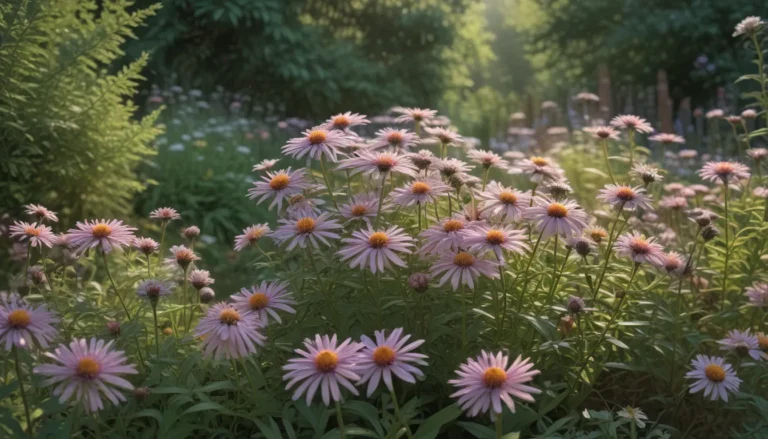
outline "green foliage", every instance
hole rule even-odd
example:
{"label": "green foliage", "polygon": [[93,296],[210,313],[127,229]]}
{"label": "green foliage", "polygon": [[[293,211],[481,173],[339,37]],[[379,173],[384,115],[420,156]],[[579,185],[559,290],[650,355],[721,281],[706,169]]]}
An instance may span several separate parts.
{"label": "green foliage", "polygon": [[141,71],[147,63],[146,54],[112,75],[107,72],[108,65],[122,55],[121,46],[127,38],[133,37],[133,30],[156,11],[156,6],[128,13],[131,2],[123,0],[105,2],[100,10],[95,1],[69,0],[45,0],[39,1],[11,0],[0,5],[0,170],[3,176],[0,186],[0,209],[18,212],[19,205],[30,202],[45,203],[69,217],[102,216],[126,212],[130,208],[132,196],[144,188],[144,183],[136,180],[135,167],[153,152],[148,143],[161,131],[152,125],[158,115],[157,111],[138,121],[132,120],[137,107],[129,100],[142,80]]}

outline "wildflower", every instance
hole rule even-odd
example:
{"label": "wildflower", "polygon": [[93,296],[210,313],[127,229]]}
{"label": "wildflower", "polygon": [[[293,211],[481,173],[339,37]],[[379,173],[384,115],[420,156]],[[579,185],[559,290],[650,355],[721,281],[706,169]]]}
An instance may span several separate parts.
{"label": "wildflower", "polygon": [[720,217],[716,214],[708,210],[699,208],[695,208],[687,212],[686,213],[689,219],[695,222],[701,227],[705,227],[711,224],[715,220]]}
{"label": "wildflower", "polygon": [[734,330],[728,331],[726,338],[719,340],[718,344],[722,345],[721,350],[733,351],[743,356],[749,355],[753,360],[768,360],[768,354],[761,351],[757,335],[751,333],[749,329],[742,331]]}
{"label": "wildflower", "polygon": [[463,161],[453,158],[448,158],[446,159],[437,160],[433,163],[436,169],[440,171],[441,175],[446,178],[450,178],[456,174],[465,174],[471,171],[474,167],[469,165]]}
{"label": "wildflower", "polygon": [[513,162],[526,158],[526,156],[523,152],[519,151],[508,151],[503,154],[503,158],[504,158],[512,162]]}
{"label": "wildflower", "polygon": [[698,156],[698,152],[696,150],[690,149],[681,149],[678,153],[678,157],[682,159],[692,159]]}
{"label": "wildflower", "polygon": [[600,139],[606,139],[619,140],[619,131],[609,126],[595,126],[593,127],[588,127],[584,128],[584,131],[590,134],[595,138]]}
{"label": "wildflower", "polygon": [[201,231],[198,227],[193,225],[185,228],[182,231],[182,236],[188,240],[192,240],[196,238],[200,235]]}
{"label": "wildflower", "polygon": [[146,298],[152,301],[157,301],[160,297],[169,295],[172,293],[169,285],[161,281],[153,279],[143,280],[138,286],[136,290],[137,296]]}
{"label": "wildflower", "polygon": [[748,297],[750,305],[758,307],[768,307],[768,283],[762,282],[755,282],[750,286],[745,289],[745,295]]}
{"label": "wildflower", "polygon": [[467,221],[461,218],[458,215],[452,218],[446,218],[439,224],[434,225],[422,232],[420,236],[424,242],[420,250],[421,254],[440,254],[448,250],[457,250],[463,246],[465,231],[468,227]]}
{"label": "wildflower", "polygon": [[138,387],[140,388],[135,388],[133,391],[133,395],[137,402],[142,402],[147,399],[150,394],[150,391],[148,387]]}
{"label": "wildflower", "polygon": [[298,194],[291,197],[288,201],[288,206],[286,210],[287,215],[292,217],[314,215],[319,214],[320,210],[318,206],[323,205],[325,201],[319,198],[311,198],[302,194]]}
{"label": "wildflower", "polygon": [[406,151],[418,145],[419,141],[419,136],[405,129],[398,129],[386,128],[376,132],[375,137],[369,144],[369,148],[373,150],[377,150],[386,148],[390,148],[395,151]]}
{"label": "wildflower", "polygon": [[649,196],[645,194],[645,189],[638,187],[633,188],[627,185],[621,185],[607,184],[600,192],[597,198],[609,204],[614,207],[618,207],[629,211],[634,210],[638,207],[644,209],[648,210],[652,209]]}
{"label": "wildflower", "polygon": [[215,292],[209,287],[204,287],[199,290],[199,296],[200,302],[205,304],[209,303],[213,300],[215,299]]}
{"label": "wildflower", "polygon": [[422,293],[426,292],[429,288],[430,280],[431,280],[429,275],[425,273],[414,273],[409,276],[408,283],[411,289],[417,292]]}
{"label": "wildflower", "polygon": [[757,118],[757,113],[755,110],[751,109],[744,109],[746,110],[742,111],[741,116],[744,119],[753,119]]}
{"label": "wildflower", "polygon": [[0,301],[0,345],[4,345],[5,351],[10,351],[12,347],[28,349],[33,345],[38,345],[44,348],[48,348],[48,344],[58,334],[55,326],[58,322],[54,315],[43,305],[35,306],[16,296]]}
{"label": "wildflower", "polygon": [[20,242],[28,241],[31,247],[44,247],[52,248],[58,239],[50,227],[42,224],[32,224],[25,222],[21,222],[15,221],[13,225],[9,226],[10,237],[17,237]]}
{"label": "wildflower", "polygon": [[601,243],[603,239],[607,238],[607,231],[602,227],[598,226],[594,226],[589,228],[585,230],[585,234],[591,238],[595,243]]}
{"label": "wildflower", "polygon": [[695,380],[690,386],[690,393],[695,393],[704,390],[704,397],[710,396],[711,400],[721,399],[728,402],[728,393],[737,393],[741,382],[730,364],[725,363],[724,358],[720,357],[698,355],[691,363],[693,369],[686,374],[686,378]]}
{"label": "wildflower", "polygon": [[557,329],[565,335],[567,336],[572,330],[575,323],[575,319],[569,314],[564,316],[560,318]]}
{"label": "wildflower", "polygon": [[742,120],[741,116],[735,115],[730,115],[726,117],[725,116],[726,121],[730,123],[732,125],[741,125],[742,121]]}
{"label": "wildflower", "polygon": [[246,288],[242,288],[239,294],[232,295],[233,306],[238,309],[244,311],[252,311],[267,325],[270,315],[279,323],[283,323],[277,311],[284,311],[291,314],[296,314],[296,310],[289,305],[295,305],[296,303],[291,294],[287,290],[288,282],[269,282],[263,281],[258,286],[254,285],[250,289]]}
{"label": "wildflower", "polygon": [[55,212],[52,211],[41,205],[33,204],[29,204],[25,206],[25,213],[34,217],[41,222],[45,221],[58,222],[58,218]]}
{"label": "wildflower", "polygon": [[444,183],[438,178],[427,177],[417,179],[410,182],[405,187],[396,188],[390,196],[394,203],[401,206],[410,206],[416,203],[423,204],[430,202],[436,202],[438,197],[451,192],[452,188]]}
{"label": "wildflower", "polygon": [[509,167],[507,163],[503,161],[502,157],[495,153],[491,151],[475,150],[470,150],[467,154],[470,159],[474,162],[482,165],[484,169],[488,169],[494,167],[501,169],[508,169]]}
{"label": "wildflower", "polygon": [[641,409],[629,406],[628,406],[617,412],[618,416],[628,419],[636,424],[638,428],[644,428],[647,423],[643,422],[648,420],[647,416]]}
{"label": "wildflower", "polygon": [[417,153],[411,153],[406,156],[410,159],[415,166],[420,170],[426,170],[430,168],[433,164],[436,158],[431,151],[427,150],[421,150]]}
{"label": "wildflower", "polygon": [[572,187],[565,181],[555,181],[548,184],[545,188],[546,193],[550,195],[553,199],[558,200],[562,200],[564,199],[573,192]]}
{"label": "wildflower", "polygon": [[108,331],[111,335],[116,337],[120,335],[121,333],[121,326],[120,322],[116,321],[108,321],[105,325]]}
{"label": "wildflower", "polygon": [[318,127],[327,130],[337,130],[345,132],[351,127],[369,124],[370,122],[365,115],[361,115],[357,113],[346,112],[335,115],[330,118],[323,124]]}
{"label": "wildflower", "polygon": [[346,147],[349,142],[345,133],[341,131],[333,130],[328,130],[318,127],[303,132],[303,137],[294,138],[289,140],[287,144],[282,147],[282,152],[297,159],[301,159],[305,156],[312,159],[318,160],[324,157],[333,162],[338,161],[338,154],[340,149]]}
{"label": "wildflower", "polygon": [[573,236],[567,240],[567,247],[576,251],[577,254],[583,257],[588,256],[592,251],[592,243],[586,238],[582,236]]}
{"label": "wildflower", "polygon": [[638,264],[645,263],[649,263],[654,266],[662,266],[664,262],[664,255],[662,246],[656,243],[654,238],[646,238],[638,232],[628,232],[619,237],[614,245],[614,249],[618,257],[627,257]]}
{"label": "wildflower", "polygon": [[538,184],[542,183],[544,181],[560,180],[563,176],[563,171],[555,166],[549,159],[542,157],[531,157],[533,158],[521,160],[517,165],[522,172],[531,176],[530,180]]}
{"label": "wildflower", "polygon": [[665,208],[675,210],[680,210],[684,209],[688,207],[688,202],[686,198],[678,196],[663,196],[659,202],[659,206]]}
{"label": "wildflower", "polygon": [[524,213],[524,218],[535,223],[536,227],[541,233],[542,239],[546,239],[552,235],[557,234],[563,237],[568,238],[575,235],[579,235],[583,229],[587,227],[587,215],[574,201],[566,200],[559,202],[543,197],[536,197],[533,206],[527,209]]}
{"label": "wildflower", "polygon": [[657,168],[643,164],[636,164],[629,173],[629,174],[642,180],[645,185],[648,185],[655,182],[659,182],[663,180],[663,176],[659,172]]}
{"label": "wildflower", "polygon": [[679,135],[666,133],[660,133],[649,137],[648,139],[653,142],[656,142],[666,144],[685,144],[685,139]]}
{"label": "wildflower", "polygon": [[205,315],[200,320],[195,330],[195,337],[203,337],[201,348],[206,357],[237,359],[255,353],[258,346],[264,346],[266,338],[260,333],[260,329],[264,327],[266,323],[259,319],[257,314],[249,311],[240,311],[223,301],[210,307]]}
{"label": "wildflower", "polygon": [[360,173],[369,174],[376,172],[379,174],[385,174],[389,172],[400,173],[412,177],[416,177],[417,173],[417,169],[407,156],[396,153],[360,151],[357,156],[347,159],[341,161],[337,169],[341,170],[346,169],[350,169],[352,174]]}
{"label": "wildflower", "polygon": [[710,110],[705,113],[705,117],[708,119],[720,119],[724,117],[724,111],[720,109],[713,109],[711,110]]}
{"label": "wildflower", "polygon": [[279,159],[264,159],[259,163],[253,166],[252,170],[255,172],[267,171],[273,168],[279,161]]}
{"label": "wildflower", "polygon": [[432,128],[425,128],[425,132],[437,140],[443,145],[452,145],[456,146],[465,139],[456,132],[452,130],[440,127],[436,127]]}
{"label": "wildflower", "polygon": [[46,283],[47,281],[43,267],[38,265],[36,265],[29,268],[27,272],[27,277],[34,285],[38,285]]}
{"label": "wildflower", "polygon": [[242,234],[235,237],[234,250],[237,251],[241,251],[247,247],[252,245],[256,245],[263,237],[267,236],[271,233],[271,229],[267,223],[263,223],[250,226],[244,229]]}
{"label": "wildflower", "polygon": [[439,284],[441,286],[450,280],[454,291],[459,288],[459,284],[468,285],[470,289],[474,289],[476,279],[481,275],[491,278],[498,278],[497,263],[479,257],[474,253],[466,251],[458,251],[456,252],[447,252],[442,254],[432,267],[431,271],[431,275],[436,277],[442,274]]}
{"label": "wildflower", "polygon": [[497,259],[502,262],[504,261],[504,250],[519,254],[525,253],[529,248],[526,242],[527,236],[520,230],[516,230],[508,226],[500,226],[480,225],[467,231],[464,237],[464,245],[468,247],[470,251],[481,253],[492,251]]}
{"label": "wildflower", "polygon": [[513,414],[516,410],[513,396],[524,401],[534,402],[533,394],[541,393],[540,390],[525,384],[533,379],[540,371],[532,369],[534,365],[527,357],[524,361],[520,355],[510,366],[508,357],[500,352],[495,355],[482,351],[477,360],[470,358],[456,371],[458,378],[448,382],[460,389],[450,396],[458,399],[458,405],[472,417],[490,410],[493,419],[502,413],[502,401]]}
{"label": "wildflower", "polygon": [[280,219],[279,221],[282,225],[278,226],[271,236],[279,243],[289,242],[287,250],[291,250],[297,246],[305,249],[308,241],[313,248],[319,248],[318,240],[327,246],[331,245],[327,239],[338,239],[341,237],[332,231],[343,227],[335,220],[330,218],[330,214],[326,212],[318,216],[313,215],[292,219]]}
{"label": "wildflower", "polygon": [[410,352],[423,344],[425,340],[418,340],[408,343],[411,335],[403,335],[403,328],[397,328],[392,331],[388,337],[385,330],[375,332],[375,341],[364,335],[360,337],[364,347],[360,353],[357,365],[357,372],[362,376],[358,384],[363,384],[367,382],[367,397],[371,396],[378,386],[379,382],[383,381],[388,390],[393,391],[393,375],[408,383],[416,383],[416,377],[425,376],[415,365],[427,366],[424,360],[428,357],[422,354]]}
{"label": "wildflower", "polygon": [[751,37],[757,33],[765,23],[759,16],[748,16],[738,23],[735,28],[734,32],[732,36],[735,37],[742,35],[746,36]]}
{"label": "wildflower", "polygon": [[709,193],[710,189],[708,186],[700,184],[694,184],[687,187],[692,190],[698,195],[705,194]]}
{"label": "wildflower", "polygon": [[741,180],[749,178],[750,174],[747,166],[737,162],[707,162],[699,171],[699,175],[702,179],[712,181],[712,182],[721,181],[724,183],[729,183],[736,184]]}
{"label": "wildflower", "polygon": [[253,187],[248,190],[248,198],[255,199],[260,196],[262,197],[256,202],[260,203],[268,198],[275,197],[269,207],[270,209],[276,204],[279,211],[282,207],[282,202],[295,195],[299,194],[310,186],[305,179],[305,169],[299,169],[292,172],[290,168],[276,172],[267,172],[266,176],[262,176],[263,181],[255,182]]}
{"label": "wildflower", "polygon": [[183,269],[181,270],[186,270],[192,263],[201,259],[193,251],[185,246],[181,245],[171,247],[170,252],[172,253],[173,257],[166,259],[166,263],[170,265],[176,264]]}
{"label": "wildflower", "polygon": [[598,102],[601,100],[600,99],[596,94],[587,92],[581,92],[576,95],[575,95],[574,99],[578,102],[584,103],[593,102]]}
{"label": "wildflower", "polygon": [[150,213],[149,217],[153,219],[159,219],[167,222],[175,220],[181,219],[181,215],[175,209],[168,207],[163,207],[154,210]]}
{"label": "wildflower", "polygon": [[[371,193],[365,193],[352,196],[351,202],[339,206],[339,212],[341,216],[349,220],[362,220],[370,224],[370,219],[375,218],[377,212],[378,202],[378,195]],[[381,211],[385,211],[383,207]]]}
{"label": "wildflower", "polygon": [[746,152],[752,159],[759,163],[767,157],[768,157],[768,149],[764,148],[751,148],[746,151]]}
{"label": "wildflower", "polygon": [[351,268],[361,267],[361,269],[368,267],[373,274],[382,271],[392,263],[401,267],[406,267],[406,263],[394,252],[410,254],[413,246],[413,240],[402,228],[393,226],[385,230],[375,230],[369,225],[367,229],[360,230],[353,232],[351,237],[342,239],[346,245],[336,253],[341,256],[341,261],[349,261]]}
{"label": "wildflower", "polygon": [[193,287],[198,290],[213,284],[215,281],[215,279],[210,277],[210,272],[206,270],[196,269],[189,272],[188,280]]}
{"label": "wildflower", "polygon": [[667,274],[674,275],[682,275],[685,268],[685,261],[679,253],[673,251],[665,254],[663,256],[662,262],[659,267],[665,270]]}
{"label": "wildflower", "polygon": [[296,389],[292,398],[294,402],[306,394],[306,403],[309,405],[317,392],[322,386],[322,399],[326,407],[332,401],[341,401],[341,385],[355,395],[359,394],[351,381],[359,381],[360,377],[357,373],[358,352],[365,346],[361,343],[352,342],[349,338],[339,344],[335,334],[331,337],[317,334],[314,340],[304,339],[305,350],[299,349],[294,350],[301,357],[288,360],[288,364],[282,367],[287,373],[283,376],[283,380],[290,380],[285,389],[290,389],[295,385],[302,382]]}
{"label": "wildflower", "polygon": [[701,235],[705,242],[708,242],[717,237],[720,233],[718,229],[713,225],[709,225],[701,229]]}
{"label": "wildflower", "polygon": [[394,123],[429,123],[434,118],[438,111],[434,110],[417,108],[400,108],[395,111],[402,114],[394,119]]}
{"label": "wildflower", "polygon": [[570,296],[567,303],[567,307],[568,311],[572,314],[577,314],[585,310],[586,305],[583,298],[576,296]]}
{"label": "wildflower", "polygon": [[150,238],[144,237],[134,238],[133,244],[133,248],[134,247],[147,256],[159,250],[159,244],[154,240]]}
{"label": "wildflower", "polygon": [[45,354],[59,364],[47,364],[39,365],[34,368],[34,373],[49,377],[41,383],[45,386],[56,385],[53,393],[63,404],[74,397],[75,402],[80,403],[88,414],[104,408],[102,394],[115,405],[127,399],[120,389],[133,390],[133,385],[119,375],[138,373],[133,364],[127,364],[128,359],[123,351],[111,349],[113,341],[106,342],[91,337],[90,341],[83,339],[74,339],[68,346],[61,344],[54,352]]}
{"label": "wildflower", "polygon": [[130,246],[134,238],[133,232],[137,229],[124,224],[119,220],[101,220],[94,220],[76,223],[76,228],[69,229],[67,236],[70,246],[74,248],[76,253],[80,253],[90,248],[99,247],[104,253],[108,253],[114,249],[120,250],[126,246]]}
{"label": "wildflower", "polygon": [[618,115],[611,120],[610,125],[619,129],[634,130],[641,133],[649,133],[653,131],[652,127],[645,119],[632,115]]}

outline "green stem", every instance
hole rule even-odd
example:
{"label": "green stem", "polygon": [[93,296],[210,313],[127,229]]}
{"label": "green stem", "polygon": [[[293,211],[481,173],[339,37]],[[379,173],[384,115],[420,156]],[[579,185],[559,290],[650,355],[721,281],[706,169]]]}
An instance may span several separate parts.
{"label": "green stem", "polygon": [[729,187],[727,179],[724,185],[724,205],[725,213],[724,211],[725,226],[724,230],[725,248],[724,268],[723,277],[723,289],[721,301],[721,309],[723,309],[725,305],[725,301],[727,293],[729,259],[730,254],[729,249],[729,219],[728,214],[729,192]]}
{"label": "green stem", "polygon": [[102,251],[102,257],[106,273],[109,279],[114,290],[117,295],[122,306],[126,314],[129,321],[132,321],[132,318],[128,309],[121,295],[109,270],[106,256],[106,252]]}
{"label": "green stem", "polygon": [[20,394],[22,399],[27,425],[27,431],[29,436],[32,437],[32,426],[33,428],[30,412],[23,381],[23,377],[21,367],[21,363],[17,347],[13,345],[12,349],[14,353],[15,361],[15,365],[16,377],[18,381],[19,385]]}
{"label": "green stem", "polygon": [[503,412],[502,414],[498,414],[496,415],[495,426],[495,438],[498,439],[502,439],[503,431]]}
{"label": "green stem", "polygon": [[157,314],[157,299],[155,299],[150,302],[152,307],[154,324],[155,341],[156,349],[156,355],[158,359],[160,358],[159,341],[159,334]]}
{"label": "green stem", "polygon": [[614,235],[615,228],[618,222],[622,212],[623,208],[623,204],[620,204],[618,209],[617,214],[611,227],[608,238],[608,242],[606,250],[604,257],[604,263],[595,289],[593,292],[593,299],[596,298],[602,284],[612,252],[612,248],[616,238]]}
{"label": "green stem", "polygon": [[394,409],[396,417],[399,423],[405,427],[406,435],[409,439],[413,439],[413,435],[408,424],[405,419],[401,415],[397,398],[395,391],[393,386],[391,390],[390,389]]}
{"label": "green stem", "polygon": [[336,414],[338,427],[339,429],[339,435],[340,439],[345,439],[346,435],[345,434],[345,428],[342,414],[341,407],[339,401],[335,401]]}
{"label": "green stem", "polygon": [[629,136],[630,148],[630,155],[629,168],[632,169],[634,162],[635,141],[634,136],[635,138],[635,130],[631,127],[628,132]]}
{"label": "green stem", "polygon": [[[763,53],[761,48],[760,43],[757,37],[757,33],[753,33],[751,36],[752,41],[756,51],[758,60],[758,76],[760,77],[760,81],[762,90],[762,98],[763,102],[768,102],[768,90],[766,86],[766,79],[764,69],[764,64]],[[766,119],[766,125],[768,128],[768,108],[763,106],[764,110],[764,114]]]}
{"label": "green stem", "polygon": [[385,171],[381,176],[379,192],[379,197],[376,216],[374,224],[374,229],[378,229],[383,201],[384,196],[385,182],[387,174]]}
{"label": "green stem", "polygon": [[[499,260],[499,275],[500,273],[502,303],[501,308],[501,315],[497,316],[498,326],[498,332],[497,341],[500,341],[503,333],[503,329],[505,321],[506,316],[507,300],[507,292],[505,276],[504,267],[500,259]],[[497,297],[495,307],[499,308],[498,307],[498,299]]]}
{"label": "green stem", "polygon": [[320,162],[322,175],[331,200],[333,203],[337,212],[339,210],[338,206],[335,200],[327,175],[325,164],[325,156],[321,154],[321,158]]}
{"label": "green stem", "polygon": [[607,170],[611,179],[613,184],[617,184],[616,180],[612,172],[608,154],[607,145],[607,139],[603,139],[601,142],[602,150],[603,148],[603,153]]}
{"label": "green stem", "polygon": [[147,266],[148,279],[151,279],[152,276],[151,271],[151,265],[150,258],[149,254],[146,254]]}
{"label": "green stem", "polygon": [[[181,323],[185,325],[185,334],[189,332],[189,326],[185,324],[186,322],[187,295],[188,277],[188,271],[189,265],[183,270],[182,293],[182,307],[181,311],[182,311]],[[190,315],[192,312],[190,309]]]}
{"label": "green stem", "polygon": [[462,283],[459,290],[459,298],[461,302],[462,316],[461,327],[462,335],[461,333],[462,339],[461,337],[462,343],[462,353],[466,350],[467,339],[466,324],[466,301],[464,296],[465,288],[464,284]]}
{"label": "green stem", "polygon": [[161,262],[163,258],[164,250],[164,242],[168,221],[162,221],[161,226],[161,238],[158,253],[157,267],[160,267]]}
{"label": "green stem", "polygon": [[418,214],[418,230],[421,231],[422,229],[422,216],[421,212],[422,210],[421,202],[417,202]]}
{"label": "green stem", "polygon": [[488,178],[489,174],[489,167],[484,167],[483,175],[482,190],[483,191],[485,191]]}
{"label": "green stem", "polygon": [[24,271],[23,275],[24,279],[24,285],[25,289],[28,285],[29,279],[29,269],[31,258],[31,252],[32,248],[31,243],[27,243],[27,249],[26,262]]}
{"label": "green stem", "polygon": [[[513,323],[512,327],[516,328],[520,313],[522,312],[522,305],[525,293],[529,282],[528,277],[529,270],[531,266],[533,260],[536,254],[541,241],[543,236],[543,229],[540,233],[532,251],[531,255],[526,265],[523,275],[523,285],[518,296],[516,307],[516,314]],[[513,284],[517,282],[516,278]]]}

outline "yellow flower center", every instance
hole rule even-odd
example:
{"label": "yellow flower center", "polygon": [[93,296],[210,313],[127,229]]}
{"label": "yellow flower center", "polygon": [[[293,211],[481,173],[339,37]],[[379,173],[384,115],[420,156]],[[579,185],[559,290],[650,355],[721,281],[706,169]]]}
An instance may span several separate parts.
{"label": "yellow flower center", "polygon": [[38,236],[41,234],[41,230],[35,227],[29,226],[28,226],[24,228],[24,230],[25,234],[29,236],[34,237]]}
{"label": "yellow flower center", "polygon": [[315,357],[314,362],[316,369],[320,371],[325,373],[332,372],[338,364],[338,356],[335,352],[328,350],[321,350]]}
{"label": "yellow flower center", "polygon": [[545,158],[541,157],[532,157],[531,160],[532,163],[537,166],[547,166],[549,165],[549,161]]}
{"label": "yellow flower center", "polygon": [[313,145],[321,144],[322,143],[326,141],[327,137],[326,131],[322,130],[314,130],[309,133],[308,138],[309,142]]}
{"label": "yellow flower center", "polygon": [[473,265],[475,259],[473,255],[469,253],[465,252],[460,252],[455,255],[453,260],[454,264],[460,267],[469,267]]}
{"label": "yellow flower center", "polygon": [[636,196],[635,192],[630,187],[622,186],[616,190],[616,197],[623,201],[629,201],[633,200]]}
{"label": "yellow flower center", "polygon": [[516,203],[518,199],[517,195],[512,192],[506,191],[502,191],[499,196],[499,199],[502,203],[507,204],[514,204]]}
{"label": "yellow flower center", "polygon": [[447,233],[454,232],[456,232],[463,229],[464,228],[464,224],[462,221],[458,220],[453,220],[453,219],[445,222],[443,226],[443,230]]}
{"label": "yellow flower center", "polygon": [[547,208],[547,215],[551,217],[559,218],[563,218],[567,216],[568,212],[567,207],[560,203],[551,203]]}
{"label": "yellow flower center", "polygon": [[29,314],[26,310],[22,309],[17,309],[8,314],[8,323],[12,328],[17,329],[22,329],[27,327],[31,323],[31,318]]}
{"label": "yellow flower center", "polygon": [[387,234],[383,232],[374,232],[369,238],[369,245],[374,248],[381,248],[385,246],[389,243],[389,238]]}
{"label": "yellow flower center", "polygon": [[352,207],[351,212],[352,215],[358,217],[362,216],[366,214],[368,210],[366,206],[362,205],[356,205]]}
{"label": "yellow flower center", "polygon": [[278,174],[273,177],[269,183],[269,187],[273,190],[281,190],[288,186],[290,182],[290,177],[286,174]]}
{"label": "yellow flower center", "polygon": [[348,127],[351,123],[351,121],[348,117],[343,115],[340,115],[333,118],[332,122],[335,127],[340,129],[344,129]]}
{"label": "yellow flower center", "polygon": [[710,364],[705,367],[705,376],[711,381],[719,383],[725,380],[726,376],[725,370],[721,366],[714,364]]}
{"label": "yellow flower center", "polygon": [[258,229],[254,229],[248,232],[247,237],[247,239],[251,242],[258,241],[264,234],[264,229],[260,228]]}
{"label": "yellow flower center", "polygon": [[386,172],[390,170],[394,165],[394,158],[388,155],[384,155],[377,158],[375,163],[377,167],[380,172]]}
{"label": "yellow flower center", "polygon": [[267,295],[261,292],[257,292],[250,296],[248,301],[249,305],[252,310],[260,310],[266,307],[269,303],[269,299]]}
{"label": "yellow flower center", "polygon": [[305,217],[297,221],[296,226],[298,233],[305,234],[314,231],[316,224],[314,219],[309,217]]}
{"label": "yellow flower center", "polygon": [[761,333],[759,334],[758,335],[758,342],[760,349],[764,350],[768,350],[768,336],[765,335]]}
{"label": "yellow flower center", "polygon": [[499,388],[505,383],[507,378],[506,373],[503,369],[496,367],[490,367],[483,372],[482,380],[485,386],[489,388]]}
{"label": "yellow flower center", "polygon": [[399,145],[403,140],[403,136],[400,132],[394,131],[396,132],[391,132],[387,137],[388,142],[393,145]]}
{"label": "yellow flower center", "polygon": [[83,379],[92,379],[96,377],[99,373],[101,369],[99,362],[90,356],[86,356],[78,360],[76,368],[76,372],[79,377]]}
{"label": "yellow flower center", "polygon": [[431,189],[429,185],[423,182],[414,182],[411,188],[412,193],[417,195],[421,195],[426,193],[430,191],[430,189]]}
{"label": "yellow flower center", "polygon": [[716,164],[715,169],[715,173],[719,175],[720,176],[726,176],[730,174],[734,171],[734,167],[731,163],[725,162],[721,162]]}
{"label": "yellow flower center", "polygon": [[590,236],[595,242],[599,243],[601,242],[603,238],[607,237],[607,233],[605,231],[601,230],[593,230],[590,232]]}
{"label": "yellow flower center", "polygon": [[638,237],[631,240],[629,245],[633,252],[637,254],[647,254],[650,250],[650,245],[647,240]]}
{"label": "yellow flower center", "polygon": [[231,308],[227,308],[220,312],[219,319],[222,324],[233,325],[240,321],[240,315],[235,309]]}
{"label": "yellow flower center", "polygon": [[498,245],[502,244],[507,240],[504,234],[501,230],[492,229],[487,232],[486,239],[487,243],[494,245]]}
{"label": "yellow flower center", "polygon": [[373,359],[376,364],[380,366],[386,366],[390,365],[394,362],[395,358],[395,353],[393,349],[387,346],[380,346],[375,349],[373,353]]}
{"label": "yellow flower center", "polygon": [[99,223],[92,226],[92,235],[97,238],[104,238],[110,236],[112,232],[112,230],[110,226],[104,223]]}
{"label": "yellow flower center", "polygon": [[173,329],[169,327],[165,327],[167,328],[164,328],[162,332],[163,332],[164,335],[169,336],[173,335]]}

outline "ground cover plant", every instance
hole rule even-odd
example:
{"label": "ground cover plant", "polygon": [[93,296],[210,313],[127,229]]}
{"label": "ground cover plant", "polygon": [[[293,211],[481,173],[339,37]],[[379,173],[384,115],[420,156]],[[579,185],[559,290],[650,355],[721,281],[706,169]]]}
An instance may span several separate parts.
{"label": "ground cover plant", "polygon": [[206,271],[208,261],[197,254],[206,226],[171,207],[155,206],[139,229],[118,218],[84,218],[68,226],[43,205],[33,204],[7,230],[16,245],[18,284],[0,302],[0,348],[2,352],[0,431],[11,437],[32,437],[481,438],[553,437],[578,438],[764,437],[768,436],[766,390],[768,281],[765,270],[768,211],[765,172],[768,96],[762,46],[766,25],[759,17],[747,17],[733,32],[756,54],[756,71],[742,78],[757,88],[746,95],[753,105],[737,116],[713,108],[707,119],[717,128],[699,151],[681,146],[687,139],[658,131],[637,115],[618,115],[605,124],[595,121],[579,133],[550,128],[552,136],[568,136],[568,143],[498,154],[465,139],[432,109],[395,108],[388,127],[370,131],[371,119],[353,112],[340,113],[284,142],[280,153],[248,165],[256,177],[240,195],[243,201],[269,208],[270,216],[253,225],[243,216],[231,249],[253,260],[242,289],[216,293],[218,273]]}

